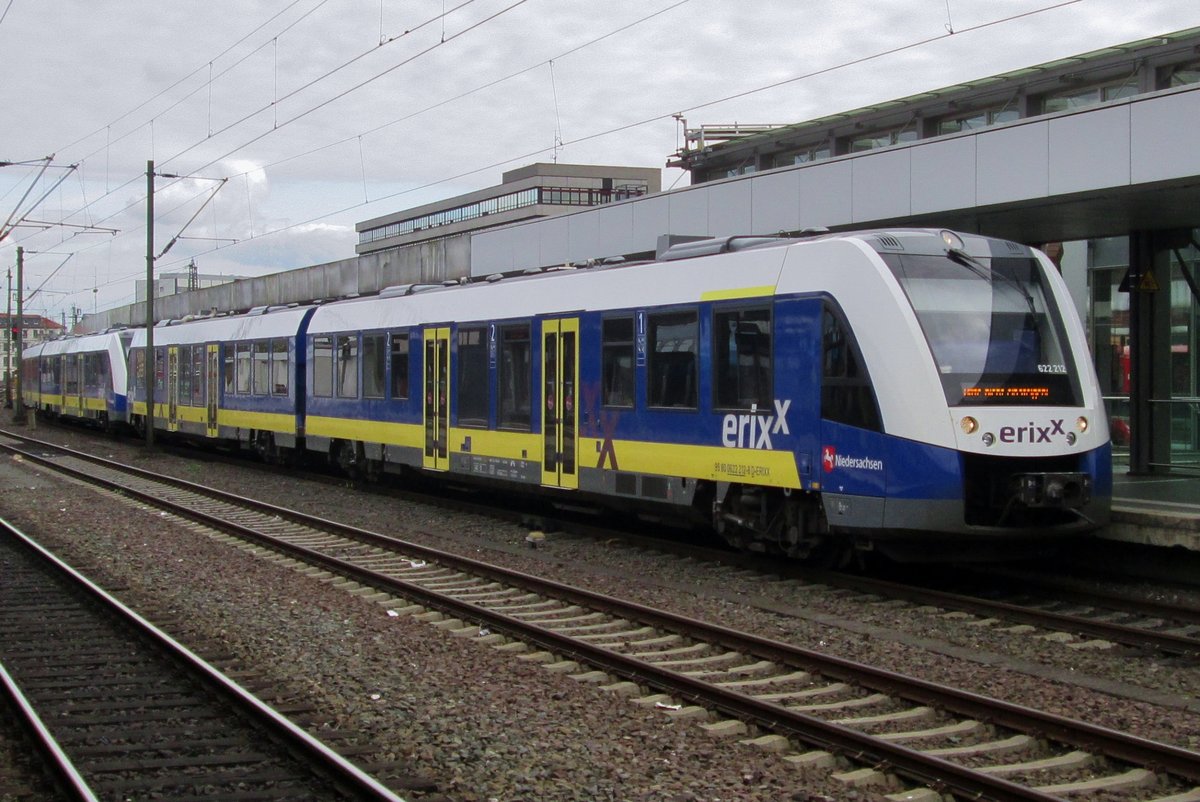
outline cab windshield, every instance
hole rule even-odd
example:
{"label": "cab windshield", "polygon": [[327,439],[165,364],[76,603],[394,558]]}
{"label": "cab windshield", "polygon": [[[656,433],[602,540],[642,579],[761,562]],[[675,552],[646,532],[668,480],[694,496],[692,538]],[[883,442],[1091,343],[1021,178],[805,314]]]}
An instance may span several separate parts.
{"label": "cab windshield", "polygon": [[940,256],[893,254],[880,254],[902,286],[916,314],[935,361],[949,405],[1080,405],[1080,392],[1076,369],[1067,346],[1060,313],[1045,285],[1038,261],[1031,258],[995,258],[978,260],[956,252]]}

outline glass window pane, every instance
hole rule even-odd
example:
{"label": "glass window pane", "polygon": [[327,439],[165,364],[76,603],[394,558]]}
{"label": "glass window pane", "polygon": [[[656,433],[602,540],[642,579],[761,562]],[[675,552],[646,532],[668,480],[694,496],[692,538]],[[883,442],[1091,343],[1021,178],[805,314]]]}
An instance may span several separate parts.
{"label": "glass window pane", "polygon": [[675,313],[654,315],[649,316],[649,342],[650,358],[648,368],[648,402],[650,406],[665,407],[697,408],[697,347],[698,327],[696,312]]}
{"label": "glass window pane", "polygon": [[713,331],[714,387],[715,403],[720,408],[769,410],[772,404],[771,319],[768,308],[723,311],[715,313]]}
{"label": "glass window pane", "polygon": [[529,430],[531,423],[532,380],[530,327],[526,324],[501,327],[500,356],[497,375],[499,385],[498,402],[499,427]]}
{"label": "glass window pane", "polygon": [[630,407],[634,406],[634,325],[632,317],[607,318],[603,321],[602,346],[602,362],[603,404],[607,406]]}
{"label": "glass window pane", "polygon": [[488,421],[488,361],[486,337],[486,330],[482,328],[458,329],[457,338],[457,374],[458,424],[466,426],[486,426]]}
{"label": "glass window pane", "polygon": [[223,374],[224,393],[231,396],[235,391],[235,359],[233,346],[230,343],[222,347],[224,351]]}
{"label": "glass window pane", "polygon": [[252,365],[251,360],[251,345],[247,343],[237,343],[236,348],[236,393],[241,394],[249,394],[251,390]]}
{"label": "glass window pane", "polygon": [[278,395],[288,395],[290,387],[289,374],[288,339],[277,339],[272,341],[271,364],[271,393]]}
{"label": "glass window pane", "polygon": [[409,335],[407,331],[391,332],[391,395],[393,399],[407,399],[409,395]]}
{"label": "glass window pane", "polygon": [[330,335],[313,337],[313,395],[320,397],[333,397],[333,339]]}
{"label": "glass window pane", "polygon": [[337,396],[343,398],[358,398],[359,345],[357,335],[339,335],[337,339]]}
{"label": "glass window pane", "polygon": [[385,386],[385,334],[380,333],[363,336],[363,397],[368,398],[383,398]]}
{"label": "glass window pane", "polygon": [[201,406],[206,403],[205,394],[206,383],[204,374],[207,346],[195,346],[192,352],[192,405]]}
{"label": "glass window pane", "polygon": [[253,343],[253,383],[252,392],[257,395],[269,395],[271,391],[270,374],[270,342],[265,340]]}

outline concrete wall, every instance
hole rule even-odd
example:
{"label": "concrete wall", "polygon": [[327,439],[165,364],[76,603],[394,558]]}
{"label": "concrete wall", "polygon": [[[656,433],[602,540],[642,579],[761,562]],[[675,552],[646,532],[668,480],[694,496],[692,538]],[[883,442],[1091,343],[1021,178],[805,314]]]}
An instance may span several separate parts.
{"label": "concrete wall", "polygon": [[[981,230],[980,214],[996,214],[996,234],[1033,242],[1127,232],[1130,218],[1112,214],[1113,207],[1105,204],[1113,190],[1146,192],[1138,201],[1151,223],[1171,224],[1153,207],[1156,185],[1196,185],[1200,170],[1200,148],[1195,147],[1195,121],[1200,119],[1200,86],[1191,85],[1092,107],[760,173],[713,182],[561,216],[478,233],[472,238],[472,276],[652,251],[659,235],[696,235],[769,234],[812,227],[847,228],[915,221]],[[1077,204],[1069,214],[1064,207],[1051,212],[1046,205],[1062,199]],[[1163,200],[1165,215],[1180,204]]]}
{"label": "concrete wall", "polygon": [[[155,302],[156,319],[175,319],[212,310],[225,311],[244,311],[252,307],[333,299],[356,293],[362,295],[374,293],[388,286],[411,283],[438,283],[467,275],[470,261],[470,238],[466,235],[414,245],[408,248],[291,270],[187,293],[157,298]],[[102,330],[114,325],[142,325],[145,321],[145,304],[140,303],[83,317],[82,328],[88,331]]]}

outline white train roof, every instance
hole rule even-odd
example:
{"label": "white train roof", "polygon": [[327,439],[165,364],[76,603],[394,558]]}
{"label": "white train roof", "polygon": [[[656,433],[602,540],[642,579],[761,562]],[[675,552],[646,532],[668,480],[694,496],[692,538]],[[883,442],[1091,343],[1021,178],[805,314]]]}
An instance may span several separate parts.
{"label": "white train roof", "polygon": [[[173,345],[238,340],[248,340],[295,336],[304,316],[313,307],[309,306],[298,306],[252,314],[198,319],[156,326],[153,335],[155,347]],[[144,327],[137,330],[130,347],[145,348],[146,334]]]}
{"label": "white train roof", "polygon": [[773,295],[788,248],[780,247],[723,254],[719,259],[695,259],[545,273],[534,276],[509,278],[493,283],[479,283],[430,290],[403,297],[372,297],[328,304],[318,308],[309,327],[310,334],[379,329],[462,321],[515,319],[552,314],[692,303],[724,297],[759,297]]}
{"label": "white train roof", "polygon": [[[57,339],[44,341],[32,346],[28,346],[23,349],[23,356],[52,356],[62,354],[108,351],[114,342],[120,347],[122,331],[111,331],[98,333],[63,337]],[[133,331],[124,331],[126,337],[131,335]]]}

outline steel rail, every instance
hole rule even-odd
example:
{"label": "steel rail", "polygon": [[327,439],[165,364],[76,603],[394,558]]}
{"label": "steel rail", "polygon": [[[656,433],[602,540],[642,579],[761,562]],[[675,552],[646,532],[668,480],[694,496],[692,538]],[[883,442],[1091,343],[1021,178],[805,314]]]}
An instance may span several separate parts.
{"label": "steel rail", "polygon": [[[927,604],[987,616],[1001,616],[1006,619],[1043,628],[1085,635],[1127,645],[1179,655],[1200,655],[1200,639],[1191,636],[1162,631],[1149,630],[1130,625],[1091,620],[1068,614],[1039,610],[1015,603],[991,600],[953,592],[943,591],[883,580],[839,574],[822,579],[821,575],[812,574],[814,580],[868,593],[879,593],[921,604]],[[1164,610],[1160,614],[1167,617],[1168,612]]]}
{"label": "steel rail", "polygon": [[53,783],[72,799],[82,802],[98,802],[98,798],[78,771],[5,667],[0,662],[0,685],[5,696],[17,712],[19,719],[48,765]]}
{"label": "steel rail", "polygon": [[[731,649],[815,671],[918,702],[927,703],[1002,726],[1094,750],[1114,758],[1164,771],[1191,781],[1200,781],[1200,753],[1074,720],[761,637],[696,621],[670,612],[614,599],[597,593],[336,522],[84,454],[73,454],[89,461],[268,514],[421,557],[533,591],[612,612],[647,625],[679,631]],[[217,520],[222,529],[409,598],[464,619],[478,622],[627,677],[676,692],[736,716],[748,717],[774,729],[782,729],[815,746],[828,747],[881,764],[920,781],[995,800],[1047,800],[1055,797],[985,774],[742,694],[724,689],[619,654],[423,588],[266,535],[239,523]],[[209,517],[184,508],[174,508],[179,514],[213,524]],[[70,472],[93,482],[89,475],[46,460],[47,467]],[[161,506],[164,500],[128,489],[124,491]]]}
{"label": "steel rail", "polygon": [[[203,659],[84,576],[9,522],[0,517],[0,535],[13,539],[35,554],[47,565],[143,637],[180,662],[208,685],[236,704],[238,708],[278,738],[281,744],[313,765],[323,767],[329,780],[360,799],[382,802],[405,802],[400,797],[236,683]],[[55,468],[53,463],[39,458],[39,462]]]}

